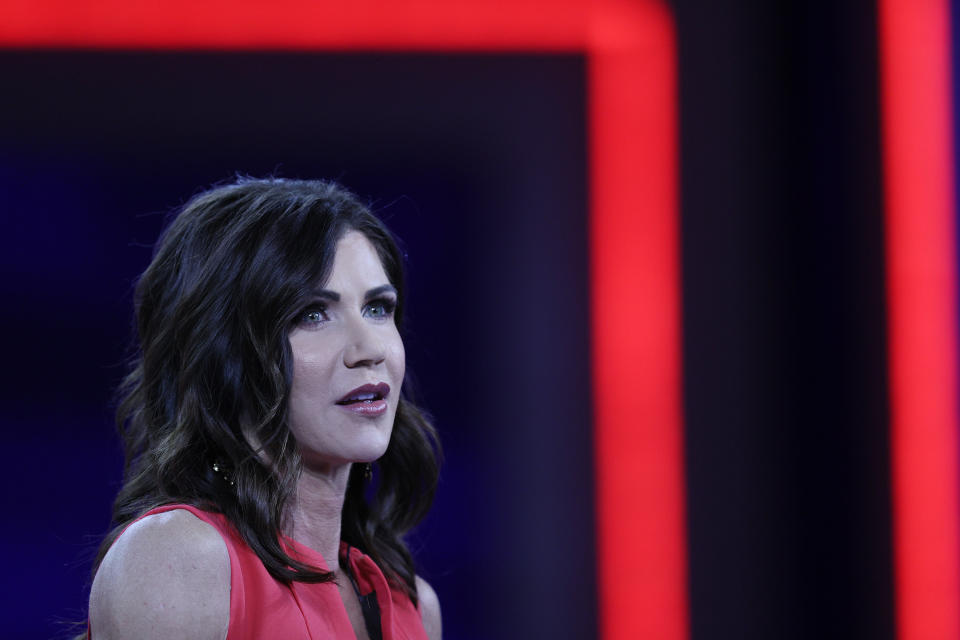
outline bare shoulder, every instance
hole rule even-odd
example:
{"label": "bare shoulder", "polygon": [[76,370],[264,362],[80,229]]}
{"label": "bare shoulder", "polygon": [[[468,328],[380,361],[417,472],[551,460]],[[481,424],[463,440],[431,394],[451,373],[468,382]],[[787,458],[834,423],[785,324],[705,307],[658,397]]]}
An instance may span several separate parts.
{"label": "bare shoulder", "polygon": [[427,635],[430,640],[440,640],[442,634],[441,613],[439,600],[437,594],[427,581],[419,576],[415,578],[421,616]]}
{"label": "bare shoulder", "polygon": [[226,545],[216,529],[187,511],[180,509],[146,517],[130,526],[108,551],[95,576],[90,596],[90,623],[94,639],[105,640],[136,637],[146,640],[175,637],[221,640],[225,639],[229,622],[230,562]]}

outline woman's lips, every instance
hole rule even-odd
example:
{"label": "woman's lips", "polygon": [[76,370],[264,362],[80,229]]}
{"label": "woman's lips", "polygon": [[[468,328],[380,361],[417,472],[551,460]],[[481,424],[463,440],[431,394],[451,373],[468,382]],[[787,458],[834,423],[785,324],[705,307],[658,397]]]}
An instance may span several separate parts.
{"label": "woman's lips", "polygon": [[365,401],[347,404],[338,405],[344,409],[358,415],[369,417],[376,417],[386,412],[387,408],[387,400],[375,400],[373,401]]}
{"label": "woman's lips", "polygon": [[387,409],[387,397],[390,391],[389,385],[385,383],[363,385],[346,393],[336,404],[353,413],[364,416],[374,417],[383,414]]}

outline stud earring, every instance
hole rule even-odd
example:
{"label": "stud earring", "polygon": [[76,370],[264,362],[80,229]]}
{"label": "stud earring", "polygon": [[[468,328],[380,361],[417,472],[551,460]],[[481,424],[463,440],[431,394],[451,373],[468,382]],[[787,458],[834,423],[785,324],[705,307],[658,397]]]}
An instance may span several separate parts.
{"label": "stud earring", "polygon": [[214,472],[218,474],[231,486],[235,486],[234,482],[227,473],[225,469],[218,463],[220,462],[215,461],[212,466]]}

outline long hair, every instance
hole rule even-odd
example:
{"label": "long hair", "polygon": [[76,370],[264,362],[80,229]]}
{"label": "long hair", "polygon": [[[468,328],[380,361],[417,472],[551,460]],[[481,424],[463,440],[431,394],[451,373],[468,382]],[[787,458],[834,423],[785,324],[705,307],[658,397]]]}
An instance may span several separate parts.
{"label": "long hair", "polygon": [[[159,240],[152,260],[134,290],[138,346],[130,372],[121,385],[116,420],[125,448],[124,482],[113,507],[114,530],[104,539],[94,564],[94,575],[111,544],[128,524],[152,508],[170,503],[187,503],[224,514],[274,577],[280,581],[326,582],[334,575],[291,558],[281,543],[285,511],[302,468],[297,444],[288,426],[288,402],[292,378],[292,358],[287,333],[310,299],[313,288],[331,273],[336,243],[348,230],[360,231],[372,243],[399,298],[394,320],[401,326],[404,296],[402,256],[386,227],[350,193],[332,182],[243,178],[196,196],[186,204]],[[430,420],[402,392],[387,452],[378,460],[377,487],[367,492],[359,464],[351,470],[343,511],[342,538],[369,555],[392,581],[417,602],[414,565],[403,536],[424,517],[432,501],[438,478],[438,442]],[[261,446],[255,451],[244,431]]]}

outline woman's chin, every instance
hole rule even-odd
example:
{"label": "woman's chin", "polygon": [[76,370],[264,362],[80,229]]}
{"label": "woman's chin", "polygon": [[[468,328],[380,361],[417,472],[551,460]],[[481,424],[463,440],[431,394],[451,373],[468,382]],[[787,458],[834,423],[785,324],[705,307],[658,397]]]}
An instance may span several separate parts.
{"label": "woman's chin", "polygon": [[373,463],[380,459],[387,451],[387,442],[380,446],[372,447],[368,450],[358,454],[354,459],[353,462],[359,464]]}
{"label": "woman's chin", "polygon": [[324,454],[301,450],[301,458],[304,466],[317,471],[328,471],[340,466],[345,466],[351,464],[359,464],[374,463],[386,453],[389,443],[389,439],[382,441],[373,441],[366,443],[358,443],[350,448],[335,453],[331,452]]}

